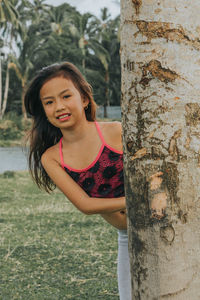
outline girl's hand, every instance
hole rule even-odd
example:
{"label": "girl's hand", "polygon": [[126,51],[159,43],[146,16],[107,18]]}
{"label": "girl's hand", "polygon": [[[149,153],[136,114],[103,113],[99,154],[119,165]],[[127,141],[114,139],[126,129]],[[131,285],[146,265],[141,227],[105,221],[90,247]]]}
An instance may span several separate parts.
{"label": "girl's hand", "polygon": [[110,224],[120,230],[126,230],[127,228],[127,217],[125,213],[121,213],[121,212],[125,212],[125,210],[121,210],[123,211],[120,211],[112,213],[101,214],[102,217]]}

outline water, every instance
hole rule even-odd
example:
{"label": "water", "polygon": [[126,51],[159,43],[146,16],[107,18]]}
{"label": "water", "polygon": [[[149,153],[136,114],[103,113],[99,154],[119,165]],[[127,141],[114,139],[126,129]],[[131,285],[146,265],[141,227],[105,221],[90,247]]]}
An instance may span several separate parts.
{"label": "water", "polygon": [[9,170],[10,171],[14,171],[27,170],[28,168],[27,161],[26,152],[24,149],[23,151],[21,147],[11,147],[7,148],[7,147],[4,148],[0,147],[0,173],[2,173]]}
{"label": "water", "polygon": [[[121,118],[121,107],[119,106],[108,106],[107,109],[107,114],[108,118],[112,119],[116,119],[120,120]],[[97,117],[102,118],[104,117],[104,111],[103,106],[99,106],[97,112]]]}

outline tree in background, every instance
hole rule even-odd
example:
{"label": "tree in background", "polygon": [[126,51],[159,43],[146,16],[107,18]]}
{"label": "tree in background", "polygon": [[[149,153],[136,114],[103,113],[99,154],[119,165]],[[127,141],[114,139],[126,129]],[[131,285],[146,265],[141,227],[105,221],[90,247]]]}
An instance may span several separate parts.
{"label": "tree in background", "polygon": [[132,299],[150,300],[157,299],[165,299],[182,300],[189,299],[196,300],[200,299],[200,237],[199,233],[200,221],[200,110],[199,98],[200,92],[199,60],[200,44],[199,40],[200,26],[199,14],[200,8],[200,2],[196,0],[168,1],[166,6],[165,1],[135,1],[121,0],[121,33],[122,95],[122,107],[123,121],[125,182],[129,224],[129,237],[132,278]]}
{"label": "tree in background", "polygon": [[[107,54],[102,57],[100,56],[99,58],[103,66],[103,74],[105,82],[104,103],[103,102],[104,110],[104,117],[107,117],[107,112],[106,108],[110,105],[112,94],[116,90],[120,91],[119,86],[116,86],[116,80],[113,80],[117,78],[117,82],[119,85],[120,72],[118,72],[120,63],[119,56],[119,38],[118,34],[120,18],[118,17],[113,20],[111,19],[107,8],[103,8],[101,11],[101,17],[99,21],[99,40]],[[112,75],[112,81],[110,79]]]}
{"label": "tree in background", "polygon": [[[26,117],[23,107],[23,94],[30,79],[34,76],[35,72],[43,67],[56,62],[69,61],[75,64],[84,73],[88,81],[93,85],[95,99],[99,105],[108,104],[120,105],[120,87],[119,49],[118,32],[119,22],[113,21],[110,17],[104,20],[103,27],[101,20],[90,14],[85,14],[81,15],[75,8],[66,3],[55,7],[45,4],[45,0],[37,0],[33,1],[25,0],[12,0],[16,7],[20,18],[21,29],[16,31],[16,35],[13,39],[13,50],[10,63],[12,80],[10,82],[8,97],[11,101],[8,101],[7,112],[14,110],[19,114],[23,114]],[[3,73],[5,78],[6,70],[6,66],[4,61],[3,68]]]}
{"label": "tree in background", "polygon": [[[0,3],[0,29],[2,40],[1,38],[0,53],[0,119],[2,119],[4,115],[6,109],[8,97],[9,81],[10,56],[13,50],[12,49],[12,44],[14,39],[17,35],[17,31],[20,31],[20,28],[19,15],[16,8],[18,1],[16,0],[9,1],[7,0],[2,0]],[[3,96],[2,81],[2,63],[1,61],[4,56],[4,62],[6,70],[5,72],[4,89],[4,94]],[[6,47],[6,51],[4,50]]]}
{"label": "tree in background", "polygon": [[94,38],[95,34],[94,27],[93,27],[95,23],[95,18],[92,14],[88,13],[86,13],[82,15],[78,13],[77,13],[70,18],[69,25],[69,29],[72,36],[76,44],[78,49],[80,49],[81,59],[82,60],[81,64],[83,72],[84,73],[85,73],[86,67],[86,57],[89,51],[94,51],[95,44],[93,43],[92,38]]}
{"label": "tree in background", "polygon": [[[35,0],[33,4],[29,3],[29,1],[22,2],[18,7],[18,11],[20,16],[21,24],[20,38],[16,44],[17,48],[18,46],[19,56],[12,56],[12,62],[10,62],[9,67],[15,70],[16,75],[21,83],[21,105],[23,117],[26,119],[27,117],[26,112],[24,106],[24,97],[25,91],[30,73],[33,68],[34,60],[36,53],[40,50],[42,41],[41,36],[41,32],[47,29],[43,25],[46,15],[48,15],[47,6],[43,4],[44,0]],[[25,10],[23,9],[26,4],[29,9]]]}

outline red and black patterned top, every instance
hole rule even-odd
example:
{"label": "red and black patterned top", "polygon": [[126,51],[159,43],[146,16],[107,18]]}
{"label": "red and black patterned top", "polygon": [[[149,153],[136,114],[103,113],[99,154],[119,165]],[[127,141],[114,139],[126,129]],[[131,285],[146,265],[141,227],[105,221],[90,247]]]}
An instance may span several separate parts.
{"label": "red and black patterned top", "polygon": [[79,170],[72,168],[64,163],[63,159],[62,148],[62,137],[60,140],[60,152],[61,164],[63,168],[80,186],[89,196],[99,198],[112,198],[121,197],[125,195],[124,190],[123,162],[123,152],[115,149],[106,144],[102,134],[99,126],[97,122],[95,122],[98,134],[102,142],[102,145],[96,158],[87,168]]}

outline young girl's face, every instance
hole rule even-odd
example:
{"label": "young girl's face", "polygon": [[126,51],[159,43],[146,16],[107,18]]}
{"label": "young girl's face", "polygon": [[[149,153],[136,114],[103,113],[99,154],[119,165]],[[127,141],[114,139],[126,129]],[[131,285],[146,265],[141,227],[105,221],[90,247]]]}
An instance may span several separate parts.
{"label": "young girl's face", "polygon": [[83,98],[77,89],[74,85],[72,81],[63,77],[56,77],[47,81],[42,87],[40,91],[40,97],[44,110],[49,122],[53,125],[61,129],[66,127],[74,125],[76,122],[80,122],[84,117],[86,120],[84,108],[88,105],[89,101],[88,99],[83,99]]}

